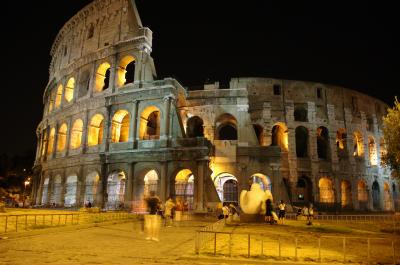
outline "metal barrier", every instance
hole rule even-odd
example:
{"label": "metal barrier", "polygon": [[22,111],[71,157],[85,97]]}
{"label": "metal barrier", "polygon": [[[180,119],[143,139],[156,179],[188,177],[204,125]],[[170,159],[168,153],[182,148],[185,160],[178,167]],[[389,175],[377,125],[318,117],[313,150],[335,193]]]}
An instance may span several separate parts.
{"label": "metal barrier", "polygon": [[[400,242],[390,238],[343,237],[314,235],[302,236],[284,236],[267,234],[251,233],[241,233],[199,230],[196,234],[195,254],[201,254],[221,255],[230,257],[237,256],[251,258],[271,258],[299,260],[321,262],[341,262],[345,263],[352,262],[381,262],[385,264],[391,263],[396,264],[400,259],[396,251],[400,246]],[[207,238],[210,240],[201,240],[201,238]]]}
{"label": "metal barrier", "polygon": [[106,213],[78,213],[56,214],[33,214],[11,215],[0,215],[0,233],[17,232],[59,226],[73,225],[93,223],[97,223],[116,220],[124,220],[133,218],[133,214],[131,214],[124,212],[110,212]]}
{"label": "metal barrier", "polygon": [[[396,222],[400,222],[400,216],[394,215],[314,215],[313,220],[325,221],[342,222],[346,222],[350,223],[354,222],[369,223],[380,222],[391,223]],[[298,219],[299,215],[293,213],[290,213],[286,214],[285,218],[289,220],[294,220]]]}

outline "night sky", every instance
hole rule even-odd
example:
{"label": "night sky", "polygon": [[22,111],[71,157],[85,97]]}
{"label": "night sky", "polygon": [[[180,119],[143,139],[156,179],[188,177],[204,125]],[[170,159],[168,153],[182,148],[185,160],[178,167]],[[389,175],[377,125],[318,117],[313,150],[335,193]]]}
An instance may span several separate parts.
{"label": "night sky", "polygon": [[[397,79],[399,71],[399,41],[395,38],[399,34],[397,9],[394,3],[383,6],[359,5],[340,4],[336,1],[331,5],[321,1],[317,4],[305,1],[271,3],[266,1],[176,1],[136,0],[143,24],[154,32],[153,54],[159,78],[173,76],[185,86],[202,85],[206,80],[225,81],[232,77],[271,77],[314,81],[345,86],[378,97],[390,105],[400,90]],[[3,1],[1,18],[3,51],[2,58],[2,85],[0,152],[12,155],[34,152],[36,145],[35,131],[43,112],[42,95],[48,80],[49,54],[52,43],[57,33],[69,18],[91,1],[87,0],[42,0],[38,1]]]}

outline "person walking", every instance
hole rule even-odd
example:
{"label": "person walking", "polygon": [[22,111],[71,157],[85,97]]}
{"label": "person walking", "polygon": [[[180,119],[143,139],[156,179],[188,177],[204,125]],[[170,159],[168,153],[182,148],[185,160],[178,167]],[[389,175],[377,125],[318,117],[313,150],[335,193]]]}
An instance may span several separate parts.
{"label": "person walking", "polygon": [[170,196],[167,200],[164,207],[165,209],[164,215],[165,219],[165,226],[170,227],[172,227],[172,213],[174,206],[175,208],[175,204]]}
{"label": "person walking", "polygon": [[314,212],[313,205],[314,204],[310,203],[308,209],[307,220],[307,222],[308,220],[307,225],[312,225],[313,218]]}
{"label": "person walking", "polygon": [[284,222],[285,216],[286,206],[283,200],[281,200],[278,206],[279,209],[278,218],[281,224],[285,223]]}
{"label": "person walking", "polygon": [[156,196],[154,191],[150,191],[150,197],[147,198],[146,201],[149,214],[148,213],[145,217],[145,222],[146,240],[160,241],[159,240],[160,220],[160,216],[157,214],[159,209],[160,199]]}

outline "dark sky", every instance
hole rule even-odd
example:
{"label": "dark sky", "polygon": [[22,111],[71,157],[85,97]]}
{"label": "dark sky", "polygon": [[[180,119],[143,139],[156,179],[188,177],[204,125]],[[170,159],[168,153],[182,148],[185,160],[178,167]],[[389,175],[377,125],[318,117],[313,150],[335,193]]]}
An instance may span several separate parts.
{"label": "dark sky", "polygon": [[[217,80],[226,80],[231,77],[249,76],[272,77],[316,81],[348,87],[377,97],[390,104],[400,91],[397,79],[399,71],[399,41],[395,38],[399,31],[395,4],[376,6],[364,4],[342,4],[334,1],[335,5],[320,1],[316,4],[307,1],[273,1],[278,3],[263,1],[207,1],[178,1],[136,0],[143,23],[154,32],[153,55],[159,77],[173,76],[182,82],[184,86],[201,85],[206,79]],[[3,1],[1,18],[3,51],[2,100],[0,106],[1,124],[0,153],[23,154],[36,148],[35,129],[41,119],[43,109],[42,94],[48,80],[49,52],[54,38],[65,22],[91,0],[41,0],[37,1]]]}

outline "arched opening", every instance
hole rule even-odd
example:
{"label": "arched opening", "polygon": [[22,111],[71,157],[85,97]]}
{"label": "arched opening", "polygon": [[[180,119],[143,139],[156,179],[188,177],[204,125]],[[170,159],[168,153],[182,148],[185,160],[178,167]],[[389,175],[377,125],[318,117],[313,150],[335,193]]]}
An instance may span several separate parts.
{"label": "arched opening", "polygon": [[65,123],[61,125],[58,132],[57,145],[57,152],[60,152],[64,151],[66,145],[67,135],[67,130],[68,128],[66,124]]}
{"label": "arched opening", "polygon": [[90,202],[93,207],[96,203],[96,197],[98,185],[100,178],[99,174],[95,171],[90,173],[86,176],[85,185],[84,205]]}
{"label": "arched opening", "polygon": [[41,148],[41,156],[44,156],[46,154],[46,150],[48,142],[48,137],[47,130],[44,130],[43,134],[43,138]]}
{"label": "arched opening", "polygon": [[325,127],[322,126],[317,128],[317,148],[318,158],[323,159],[328,159],[329,157],[329,136],[328,129]]}
{"label": "arched opening", "polygon": [[193,209],[194,189],[194,176],[192,172],[188,169],[183,169],[178,172],[175,178],[175,197],[177,201],[186,202],[188,206],[189,207],[185,210],[191,210]]}
{"label": "arched opening", "polygon": [[368,139],[369,153],[369,157],[370,163],[372,166],[376,166],[377,164],[377,154],[375,141],[373,137],[371,136],[369,136]]}
{"label": "arched opening", "polygon": [[258,183],[263,191],[269,190],[270,191],[271,191],[272,185],[271,181],[269,177],[260,173],[255,173],[257,174],[253,174],[249,179],[249,187],[251,187],[251,184],[256,183]]}
{"label": "arched opening", "polygon": [[275,146],[279,146],[281,149],[281,151],[287,151],[288,149],[288,131],[286,125],[282,124],[278,124],[272,127],[272,138],[271,145]]}
{"label": "arched opening", "polygon": [[68,81],[66,86],[65,89],[65,98],[67,102],[71,102],[72,101],[74,96],[75,80],[72,76]]}
{"label": "arched opening", "polygon": [[106,63],[102,63],[98,68],[96,73],[95,90],[96,92],[100,92],[103,91],[109,87],[110,75],[110,67],[111,67],[109,63],[105,62]]}
{"label": "arched opening", "polygon": [[304,176],[299,177],[296,185],[297,193],[297,198],[298,202],[301,202],[302,204],[307,205],[311,202],[313,201],[312,192],[312,185],[311,181],[308,177],[303,175]]}
{"label": "arched opening", "polygon": [[392,199],[391,197],[389,184],[385,182],[384,185],[384,210],[386,211],[388,211],[392,210]]}
{"label": "arched opening", "polygon": [[52,194],[52,198],[51,200],[53,204],[54,202],[57,206],[61,205],[61,201],[62,197],[61,198],[62,184],[62,179],[60,175],[57,175],[54,179],[53,183]]}
{"label": "arched opening", "polygon": [[364,154],[363,139],[362,135],[359,131],[355,131],[353,134],[353,156],[358,157],[362,157]]}
{"label": "arched opening", "polygon": [[307,110],[306,108],[301,106],[296,106],[294,110],[294,117],[295,121],[299,121],[306,122],[308,121],[308,115]]}
{"label": "arched opening", "polygon": [[104,123],[104,118],[101,114],[97,114],[92,117],[92,118],[90,122],[88,133],[88,144],[89,146],[93,146],[101,144],[103,139]]}
{"label": "arched opening", "polygon": [[65,195],[64,206],[69,207],[75,206],[76,202],[77,184],[77,177],[76,175],[72,175],[68,177],[67,177],[65,189]]}
{"label": "arched opening", "polygon": [[230,114],[226,113],[221,115],[220,115],[216,121],[216,140],[236,140],[238,139],[237,128],[237,121],[235,117]]}
{"label": "arched opening", "polygon": [[52,154],[54,146],[55,132],[55,128],[52,128],[50,131],[49,139],[48,143],[47,154]]}
{"label": "arched opening", "polygon": [[51,91],[49,95],[48,106],[48,113],[51,113],[53,111],[54,103],[55,95],[55,91],[53,91],[55,90]]}
{"label": "arched opening", "polygon": [[43,183],[42,192],[42,198],[41,203],[42,205],[46,205],[48,201],[48,196],[49,188],[48,190],[49,182],[49,177],[46,177]]}
{"label": "arched opening", "polygon": [[357,185],[358,197],[359,209],[362,210],[367,210],[368,206],[368,194],[367,187],[365,181],[361,180],[360,180]]}
{"label": "arched opening", "polygon": [[143,110],[143,111],[141,115],[140,126],[140,139],[145,140],[150,140],[159,139],[160,135],[160,124],[161,114],[158,108],[154,106],[150,106]]}
{"label": "arched opening", "polygon": [[55,99],[55,108],[59,108],[61,104],[62,98],[63,88],[62,84],[60,84],[57,89],[57,91]]}
{"label": "arched opening", "polygon": [[158,192],[158,180],[159,178],[157,173],[155,170],[151,170],[147,172],[144,178],[144,190],[143,194],[145,198],[151,195],[149,194],[153,191],[156,195]]}
{"label": "arched opening", "polygon": [[297,157],[308,157],[308,129],[302,126],[298,126],[295,131],[296,149],[296,153]]}
{"label": "arched opening", "polygon": [[121,59],[118,69],[117,74],[117,86],[120,87],[130,83],[133,83],[134,79],[135,71],[135,60],[133,56],[126,56]]}
{"label": "arched opening", "polygon": [[79,80],[79,84],[78,97],[82,97],[86,95],[87,95],[88,91],[89,91],[90,81],[90,72],[87,70],[81,73]]}
{"label": "arched opening", "polygon": [[319,189],[320,203],[327,203],[332,204],[335,202],[335,198],[332,180],[326,177],[324,177],[319,180]]}
{"label": "arched opening", "polygon": [[260,145],[262,146],[264,142],[264,136],[263,138],[264,134],[264,131],[262,126],[258,124],[253,124],[253,126],[255,133],[256,136],[259,144]]}
{"label": "arched opening", "polygon": [[186,133],[188,137],[192,138],[193,137],[204,137],[204,134],[203,121],[200,117],[196,116],[190,117],[187,121]]}
{"label": "arched opening", "polygon": [[112,139],[111,139],[113,143],[122,142],[127,142],[129,138],[130,117],[129,112],[125,110],[118,110],[113,117],[112,122],[112,130],[111,128]]}
{"label": "arched opening", "polygon": [[336,141],[337,153],[339,158],[343,158],[347,157],[347,136],[346,131],[344,128],[340,128],[336,133]]}
{"label": "arched opening", "polygon": [[379,185],[377,181],[374,181],[372,187],[372,195],[373,205],[373,209],[378,210],[380,210],[380,190]]}
{"label": "arched opening", "polygon": [[71,131],[71,135],[70,146],[72,149],[76,149],[80,147],[81,145],[83,129],[83,122],[81,119],[77,119],[73,124],[72,130]]}
{"label": "arched opening", "polygon": [[238,203],[238,183],[236,177],[228,173],[222,173],[220,174],[214,178],[214,184],[216,188],[219,197],[222,202],[231,202]]}
{"label": "arched opening", "polygon": [[345,180],[344,179],[341,183],[341,202],[342,208],[351,208],[352,204],[352,203],[351,185],[349,181]]}
{"label": "arched opening", "polygon": [[113,172],[108,176],[107,183],[107,208],[112,209],[119,209],[123,207],[124,200],[125,190],[126,177],[124,172],[122,171],[118,171],[120,172]]}
{"label": "arched opening", "polygon": [[380,156],[381,158],[385,156],[387,152],[386,150],[386,146],[385,141],[383,137],[381,137],[380,140]]}

